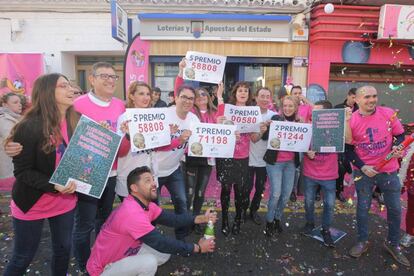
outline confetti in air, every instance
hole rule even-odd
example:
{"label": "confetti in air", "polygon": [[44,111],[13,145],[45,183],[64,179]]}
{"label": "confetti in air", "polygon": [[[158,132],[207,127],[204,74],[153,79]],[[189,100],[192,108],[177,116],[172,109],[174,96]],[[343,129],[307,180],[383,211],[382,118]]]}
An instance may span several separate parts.
{"label": "confetti in air", "polygon": [[399,85],[395,85],[391,83],[390,82],[389,87],[392,91],[396,91],[405,86],[404,83],[402,83]]}

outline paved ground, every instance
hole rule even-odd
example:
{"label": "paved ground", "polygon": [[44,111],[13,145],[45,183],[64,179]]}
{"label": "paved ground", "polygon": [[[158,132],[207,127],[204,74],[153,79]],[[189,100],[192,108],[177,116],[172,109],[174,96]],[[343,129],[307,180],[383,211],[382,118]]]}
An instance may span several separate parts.
{"label": "paved ground", "polygon": [[[288,206],[284,228],[285,232],[271,241],[263,236],[263,226],[257,226],[250,220],[243,224],[241,233],[238,237],[230,236],[226,238],[219,232],[220,222],[217,226],[217,250],[214,254],[195,256],[186,258],[175,256],[165,265],[159,268],[158,275],[298,275],[414,275],[414,269],[407,269],[395,263],[382,247],[382,243],[386,234],[386,224],[381,217],[373,214],[370,225],[372,245],[367,255],[357,260],[349,257],[347,253],[355,240],[355,221],[354,208],[348,204],[337,204],[334,226],[348,233],[348,235],[338,242],[336,249],[328,249],[316,240],[299,235],[299,230],[303,223],[303,216],[302,201]],[[9,197],[5,195],[0,200],[0,209],[4,212],[0,219],[0,275],[2,273],[11,253],[13,240],[10,218],[7,214]],[[37,254],[26,275],[49,275],[50,255],[50,238],[48,232],[48,224],[45,224],[43,237]],[[404,251],[414,266],[414,247]],[[70,264],[70,275],[78,275],[72,260]],[[199,237],[193,234],[186,240],[195,242]],[[168,229],[163,229],[168,233],[173,233]]]}

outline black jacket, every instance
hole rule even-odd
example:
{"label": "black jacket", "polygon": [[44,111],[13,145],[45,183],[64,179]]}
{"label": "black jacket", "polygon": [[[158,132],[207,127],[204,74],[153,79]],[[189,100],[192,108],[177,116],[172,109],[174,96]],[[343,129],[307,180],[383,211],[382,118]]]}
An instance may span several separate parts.
{"label": "black jacket", "polygon": [[[274,165],[276,163],[278,152],[278,150],[273,150],[267,149],[267,150],[263,158],[263,159],[266,163],[270,165]],[[300,163],[300,159],[299,154],[298,152],[295,152],[294,159],[295,167],[299,167]],[[271,119],[271,120],[276,121],[282,121],[284,120],[281,116],[277,115],[273,115]],[[266,141],[267,141],[269,136],[269,128],[268,128],[261,138]]]}
{"label": "black jacket", "polygon": [[42,127],[43,127],[41,117],[36,117],[22,123],[18,128],[12,141],[20,143],[23,147],[22,152],[13,158],[14,168],[14,173],[16,180],[13,186],[12,193],[12,198],[15,203],[24,213],[28,212],[44,193],[49,192],[55,193],[57,192],[49,181],[55,169],[56,151],[46,154],[41,149],[43,140]]}

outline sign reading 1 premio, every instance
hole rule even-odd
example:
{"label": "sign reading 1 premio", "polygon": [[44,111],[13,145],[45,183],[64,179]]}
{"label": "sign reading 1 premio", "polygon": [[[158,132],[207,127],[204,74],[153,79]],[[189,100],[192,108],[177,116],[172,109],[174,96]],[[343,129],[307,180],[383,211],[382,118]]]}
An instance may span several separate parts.
{"label": "sign reading 1 premio", "polygon": [[147,40],[224,40],[247,41],[289,41],[290,31],[289,23],[292,17],[285,15],[259,15],[237,14],[138,14],[141,26],[141,30],[140,34],[142,39]]}

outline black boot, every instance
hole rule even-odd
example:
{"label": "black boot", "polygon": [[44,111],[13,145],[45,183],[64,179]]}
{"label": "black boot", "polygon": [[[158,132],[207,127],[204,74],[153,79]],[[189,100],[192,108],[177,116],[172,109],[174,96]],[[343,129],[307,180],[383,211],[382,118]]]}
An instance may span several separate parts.
{"label": "black boot", "polygon": [[232,234],[234,235],[238,235],[240,232],[240,226],[241,222],[240,219],[235,219],[232,226]]}
{"label": "black boot", "polygon": [[230,233],[230,231],[228,219],[228,215],[227,213],[223,213],[222,216],[222,227],[221,232],[227,237]]}
{"label": "black boot", "polygon": [[276,220],[275,218],[274,223],[274,229],[278,234],[279,232],[279,234],[283,232],[283,228],[282,227],[281,222],[280,220]]}
{"label": "black boot", "polygon": [[266,227],[264,232],[265,236],[269,238],[273,237],[274,233],[274,221],[272,222],[266,222]]}

